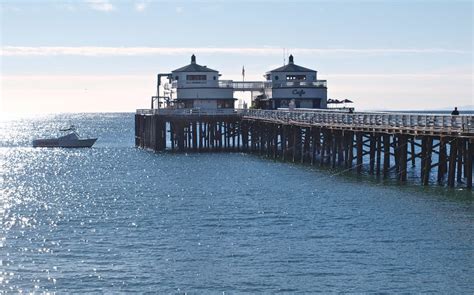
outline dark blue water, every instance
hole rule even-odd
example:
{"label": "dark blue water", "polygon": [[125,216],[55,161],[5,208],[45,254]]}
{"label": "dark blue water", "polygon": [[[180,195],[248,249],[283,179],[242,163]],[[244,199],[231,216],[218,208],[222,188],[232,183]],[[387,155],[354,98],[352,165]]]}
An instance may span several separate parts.
{"label": "dark blue water", "polygon": [[[72,114],[3,121],[1,126],[0,149],[1,176],[0,291],[57,292],[157,292],[161,293],[280,292],[417,292],[474,293],[474,209],[472,193],[461,189],[453,190],[437,187],[426,188],[413,185],[400,186],[393,182],[380,182],[368,177],[274,161],[244,154],[156,154],[133,147],[133,114]],[[46,136],[71,123],[78,125],[80,134],[100,137],[93,149],[32,149],[29,144],[34,137]]]}

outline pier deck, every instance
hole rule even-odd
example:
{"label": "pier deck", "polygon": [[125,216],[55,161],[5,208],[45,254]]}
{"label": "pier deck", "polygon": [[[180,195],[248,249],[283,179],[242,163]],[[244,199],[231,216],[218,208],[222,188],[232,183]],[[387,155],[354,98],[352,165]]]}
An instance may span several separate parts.
{"label": "pier deck", "polygon": [[[289,161],[323,165],[338,166],[359,172],[366,168],[370,174],[394,177],[403,182],[407,180],[408,171],[419,165],[421,182],[424,186],[434,182],[452,187],[456,185],[472,189],[472,181],[474,146],[474,116],[458,116],[427,114],[375,112],[371,113],[353,113],[324,110],[285,111],[281,110],[242,110],[224,109],[212,110],[192,109],[136,110],[136,146],[160,151],[169,149],[183,151],[189,150],[198,152],[227,150],[254,153]],[[436,180],[431,178],[432,170],[437,170]]]}

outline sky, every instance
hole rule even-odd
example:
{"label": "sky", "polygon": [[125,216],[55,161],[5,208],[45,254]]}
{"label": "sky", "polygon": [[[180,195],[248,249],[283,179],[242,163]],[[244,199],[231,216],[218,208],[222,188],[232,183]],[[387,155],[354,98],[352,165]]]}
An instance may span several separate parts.
{"label": "sky", "polygon": [[262,1],[146,1],[102,0],[48,1],[0,0],[0,74],[1,114],[36,114],[66,112],[132,112],[138,108],[149,108],[150,97],[156,93],[156,74],[169,72],[190,63],[190,54],[196,54],[198,63],[220,71],[222,79],[242,80],[241,71],[245,66],[245,80],[263,80],[263,73],[282,65],[287,54],[293,54],[295,63],[318,71],[318,79],[328,80],[328,98],[352,99],[357,110],[424,110],[447,109],[458,106],[462,109],[474,106],[473,62],[473,1],[407,1]]}

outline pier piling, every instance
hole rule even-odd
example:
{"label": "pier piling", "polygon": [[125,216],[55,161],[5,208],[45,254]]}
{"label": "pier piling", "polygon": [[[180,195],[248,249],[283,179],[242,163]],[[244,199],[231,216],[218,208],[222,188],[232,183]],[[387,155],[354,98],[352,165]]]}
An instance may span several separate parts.
{"label": "pier piling", "polygon": [[[465,116],[461,119],[456,117],[436,116],[431,117],[415,115],[356,114],[315,112],[246,110],[227,114],[213,113],[145,110],[139,110],[135,116],[135,146],[156,151],[203,152],[238,151],[252,153],[270,158],[321,166],[340,167],[360,173],[364,171],[372,175],[381,175],[385,178],[394,178],[406,183],[410,171],[419,164],[419,177],[423,185],[430,185],[432,171],[436,171],[435,183],[449,187],[462,186],[472,190],[474,147],[474,116]],[[452,120],[459,120],[459,124],[451,124]]]}

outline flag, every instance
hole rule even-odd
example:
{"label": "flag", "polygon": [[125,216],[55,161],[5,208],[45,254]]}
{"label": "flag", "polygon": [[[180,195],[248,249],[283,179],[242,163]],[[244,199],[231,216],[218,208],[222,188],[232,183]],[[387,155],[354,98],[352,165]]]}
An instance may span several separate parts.
{"label": "flag", "polygon": [[243,65],[242,70],[242,75],[244,78],[245,74],[245,70]]}

